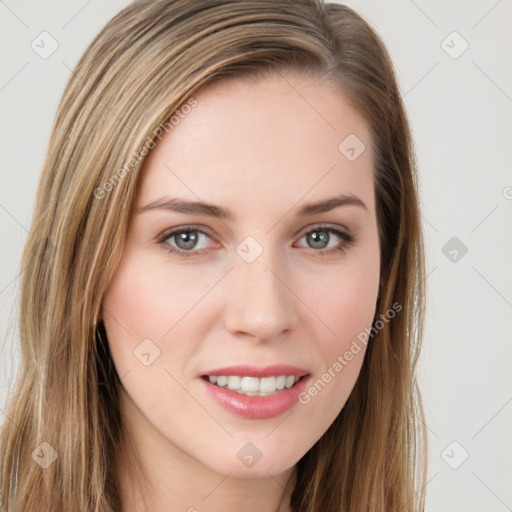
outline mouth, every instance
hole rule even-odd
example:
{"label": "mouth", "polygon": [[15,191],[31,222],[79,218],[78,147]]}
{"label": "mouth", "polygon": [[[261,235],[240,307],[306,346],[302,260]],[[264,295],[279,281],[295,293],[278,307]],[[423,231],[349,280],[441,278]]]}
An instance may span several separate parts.
{"label": "mouth", "polygon": [[301,368],[284,364],[278,364],[265,367],[257,367],[246,365],[238,365],[211,370],[199,376],[204,385],[207,395],[216,403],[233,414],[246,419],[259,420],[273,418],[293,408],[298,403],[298,397],[305,389],[311,376],[309,372]]}
{"label": "mouth", "polygon": [[286,389],[289,389],[295,386],[302,380],[308,376],[308,374],[301,375],[291,374],[272,375],[259,378],[259,377],[244,375],[222,375],[204,375],[200,377],[217,387],[229,390],[242,395],[251,396],[265,396],[274,395]]}

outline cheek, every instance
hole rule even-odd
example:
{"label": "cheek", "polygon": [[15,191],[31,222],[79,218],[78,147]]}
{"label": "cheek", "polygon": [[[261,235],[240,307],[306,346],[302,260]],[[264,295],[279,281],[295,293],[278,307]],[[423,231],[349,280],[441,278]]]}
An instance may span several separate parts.
{"label": "cheek", "polygon": [[[171,340],[181,339],[180,329],[187,323],[187,315],[196,307],[207,290],[205,283],[195,276],[185,272],[170,271],[169,267],[138,255],[136,250],[122,260],[106,292],[103,303],[103,317],[113,358],[120,374],[132,368],[137,361],[134,357],[141,350],[149,351],[152,359],[158,353],[154,366],[164,365],[169,352],[167,348]],[[178,344],[193,349],[189,338],[186,344]],[[176,360],[176,351],[172,356]]]}
{"label": "cheek", "polygon": [[[343,357],[349,362],[343,370],[345,385],[350,385],[351,381],[355,382],[364,357],[367,339],[366,335],[371,327],[375,314],[377,294],[377,288],[369,283],[365,285],[355,280],[355,275],[349,279],[344,280],[342,285],[323,298],[325,306],[322,310],[322,319],[329,328],[326,335],[326,329],[317,335],[317,349],[321,355],[323,365],[322,372],[333,367],[336,361]],[[336,379],[339,384],[341,379]],[[354,282],[350,281],[354,277]]]}
{"label": "cheek", "polygon": [[[194,351],[198,350],[202,338],[198,333],[200,326],[189,320],[194,317],[195,309],[200,310],[200,299],[205,294],[204,281],[188,272],[171,271],[169,266],[135,250],[125,255],[111,281],[103,301],[103,317],[112,358],[124,388],[135,406],[134,415],[140,419],[140,412],[154,425],[170,425],[169,413],[173,411],[193,410],[190,421],[197,417],[204,421],[204,412],[181,387],[183,370]],[[166,397],[167,407],[162,407],[162,397]]]}
{"label": "cheek", "polygon": [[321,321],[314,324],[318,326],[313,337],[316,341],[316,347],[321,359],[321,364],[315,368],[314,378],[310,382],[299,401],[310,410],[310,414],[322,419],[316,426],[317,435],[329,426],[342,409],[352,390],[359,375],[366,351],[369,334],[375,314],[379,283],[379,258],[370,257],[363,261],[341,268],[335,279],[330,275],[328,282],[316,281],[317,285],[314,289],[308,284],[314,306],[312,308],[318,315]]}
{"label": "cheek", "polygon": [[334,277],[332,274],[325,279],[321,287],[318,280],[314,289],[308,284],[314,304],[314,312],[318,311],[319,318],[323,321],[324,329],[316,338],[321,344],[321,349],[325,356],[332,362],[334,356],[347,349],[355,338],[367,328],[371,326],[375,314],[379,285],[379,264],[378,259],[374,258],[363,263],[358,263],[341,268]]}

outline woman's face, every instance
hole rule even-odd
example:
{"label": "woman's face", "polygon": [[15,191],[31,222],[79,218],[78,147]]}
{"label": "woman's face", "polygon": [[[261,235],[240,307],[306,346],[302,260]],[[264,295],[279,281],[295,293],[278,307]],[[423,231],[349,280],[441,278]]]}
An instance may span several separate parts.
{"label": "woman's face", "polygon": [[379,249],[368,125],[337,88],[310,77],[272,75],[260,81],[223,80],[210,85],[194,95],[197,105],[180,111],[179,121],[147,155],[139,184],[122,259],[104,298],[102,314],[113,359],[122,382],[121,405],[123,421],[146,451],[161,460],[174,458],[234,476],[265,476],[289,470],[325,432],[343,408],[359,373],[367,347],[357,337],[373,324],[379,284]]}

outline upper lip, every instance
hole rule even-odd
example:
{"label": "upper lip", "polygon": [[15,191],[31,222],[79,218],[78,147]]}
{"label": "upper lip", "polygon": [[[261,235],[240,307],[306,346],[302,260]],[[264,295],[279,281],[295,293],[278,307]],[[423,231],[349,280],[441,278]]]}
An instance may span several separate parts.
{"label": "upper lip", "polygon": [[245,376],[261,378],[265,377],[285,375],[287,376],[292,375],[298,378],[310,374],[307,370],[297,367],[285,364],[279,364],[262,367],[258,367],[247,365],[237,365],[210,370],[202,374],[202,376]]}

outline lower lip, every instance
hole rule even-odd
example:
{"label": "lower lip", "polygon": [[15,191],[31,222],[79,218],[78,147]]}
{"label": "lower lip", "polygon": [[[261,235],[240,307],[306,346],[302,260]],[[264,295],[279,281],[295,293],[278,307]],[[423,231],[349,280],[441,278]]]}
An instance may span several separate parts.
{"label": "lower lip", "polygon": [[297,403],[299,394],[304,391],[309,376],[305,376],[291,388],[286,388],[271,395],[263,396],[250,396],[238,393],[234,391],[214,385],[204,378],[200,378],[212,398],[220,405],[229,411],[239,416],[250,419],[265,419],[277,416],[292,408]]}

